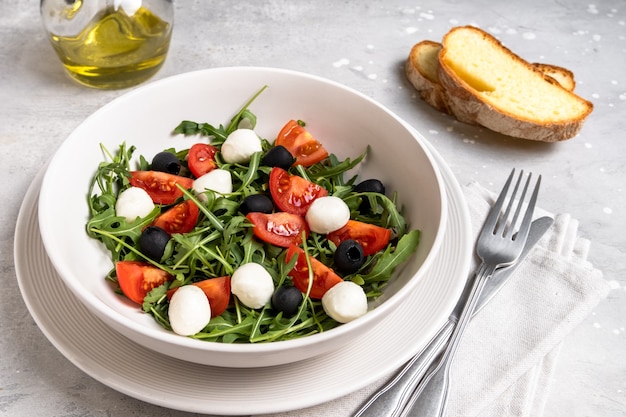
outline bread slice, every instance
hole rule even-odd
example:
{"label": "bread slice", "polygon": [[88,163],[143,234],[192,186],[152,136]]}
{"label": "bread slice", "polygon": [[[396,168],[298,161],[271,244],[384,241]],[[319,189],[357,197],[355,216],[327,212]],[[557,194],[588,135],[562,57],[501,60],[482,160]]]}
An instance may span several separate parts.
{"label": "bread slice", "polygon": [[428,40],[424,40],[413,46],[406,62],[405,72],[409,81],[417,91],[422,99],[437,110],[450,114],[452,112],[447,104],[446,93],[439,81],[438,72],[439,63],[438,58],[438,54],[442,47],[440,43]]}
{"label": "bread slice", "polygon": [[[424,40],[414,45],[406,62],[406,75],[409,81],[417,91],[422,99],[430,105],[439,111],[451,114],[451,110],[447,103],[446,93],[439,81],[438,72],[439,63],[438,58],[438,54],[442,47],[440,43],[429,40]],[[547,75],[555,79],[564,88],[570,91],[574,91],[575,85],[574,74],[568,69],[554,65],[541,63],[534,63],[533,65]]]}
{"label": "bread slice", "polygon": [[444,37],[438,56],[439,60],[438,75],[440,84],[446,92],[447,104],[452,112],[460,120],[479,124],[502,134],[527,139],[552,142],[568,139],[576,135],[593,109],[592,103],[563,88],[557,81],[512,52],[491,35],[476,27],[464,26],[451,29]]}

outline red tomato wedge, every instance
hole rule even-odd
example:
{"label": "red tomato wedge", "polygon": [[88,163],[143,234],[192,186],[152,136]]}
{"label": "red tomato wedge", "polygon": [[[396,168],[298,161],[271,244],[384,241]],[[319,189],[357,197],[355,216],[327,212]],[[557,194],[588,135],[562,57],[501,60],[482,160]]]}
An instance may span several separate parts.
{"label": "red tomato wedge", "polygon": [[373,254],[386,247],[389,242],[391,234],[391,230],[375,225],[353,220],[349,220],[345,226],[338,230],[327,234],[327,238],[338,246],[343,240],[352,239],[360,243],[363,248],[365,257]]}
{"label": "red tomato wedge", "polygon": [[187,189],[191,188],[193,184],[193,179],[157,171],[132,171],[130,181],[131,185],[144,189],[150,196],[155,204],[172,204],[179,198],[183,196],[183,192],[175,185],[178,184]]}
{"label": "red tomato wedge", "polygon": [[190,232],[195,227],[199,214],[199,207],[191,200],[186,200],[177,204],[158,216],[152,224],[161,228],[171,235],[176,233],[181,234]]}
{"label": "red tomato wedge", "polygon": [[305,215],[313,201],[317,198],[328,195],[327,190],[322,187],[299,176],[293,175],[283,169],[275,166],[270,173],[269,182],[269,187],[272,198],[277,207],[282,211],[303,216]]}
{"label": "red tomato wedge", "polygon": [[[222,314],[228,306],[230,301],[231,288],[230,277],[228,276],[222,276],[224,277],[211,278],[201,281],[193,283],[192,285],[196,286],[203,290],[209,301],[211,312],[211,317],[216,317]],[[168,290],[167,295],[168,299],[172,297],[172,295],[181,287],[179,287]]]}
{"label": "red tomato wedge", "polygon": [[303,126],[295,120],[290,120],[280,131],[274,143],[275,146],[281,145],[288,149],[296,159],[293,165],[302,165],[307,167],[319,162],[328,156],[328,153],[321,143]]}
{"label": "red tomato wedge", "polygon": [[189,150],[187,160],[189,169],[193,175],[197,178],[217,168],[217,164],[215,160],[215,155],[217,151],[217,148],[211,145],[203,143],[195,143]]}
{"label": "red tomato wedge", "polygon": [[299,245],[302,241],[302,234],[304,231],[306,238],[309,234],[309,228],[307,222],[302,216],[285,212],[280,212],[268,214],[257,212],[251,212],[246,215],[247,220],[254,224],[253,232],[256,237],[263,241],[277,246],[286,248],[292,245]]}
{"label": "red tomato wedge", "polygon": [[126,297],[138,304],[142,304],[144,299],[148,292],[157,287],[172,279],[168,273],[158,268],[147,263],[136,261],[120,261],[116,263],[116,274],[120,288]]}
{"label": "red tomato wedge", "polygon": [[[309,297],[316,299],[321,299],[328,290],[338,283],[342,282],[342,278],[331,269],[313,257],[309,257],[313,271],[313,281]],[[286,256],[286,262],[289,262],[294,255],[298,257],[294,268],[287,274],[293,278],[294,285],[303,293],[307,292],[309,280],[309,271],[305,252],[299,247],[293,245],[288,248]]]}

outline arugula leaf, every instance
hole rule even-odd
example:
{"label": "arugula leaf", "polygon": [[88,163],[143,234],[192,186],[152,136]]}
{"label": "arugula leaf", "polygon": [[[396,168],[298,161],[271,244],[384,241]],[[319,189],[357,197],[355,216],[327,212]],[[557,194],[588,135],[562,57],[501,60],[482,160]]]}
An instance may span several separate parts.
{"label": "arugula leaf", "polygon": [[191,135],[196,135],[198,134],[204,136],[212,137],[222,141],[226,140],[227,134],[223,126],[215,127],[207,123],[198,123],[191,121],[185,120],[180,123],[174,130],[173,132],[177,134],[182,134],[186,136]]}
{"label": "arugula leaf", "polygon": [[361,277],[366,284],[384,282],[391,278],[393,272],[396,267],[406,261],[413,253],[419,244],[420,234],[420,230],[413,230],[401,237],[395,249],[389,246],[379,258],[371,271],[367,274]]}
{"label": "arugula leaf", "polygon": [[197,134],[213,138],[212,145],[221,145],[226,139],[230,133],[237,129],[240,125],[245,123],[247,128],[253,129],[256,125],[256,116],[248,108],[252,103],[268,86],[264,86],[235,114],[226,128],[222,125],[216,127],[208,123],[199,123],[187,120],[182,121],[178,126],[174,128],[174,133],[186,135],[195,135]]}

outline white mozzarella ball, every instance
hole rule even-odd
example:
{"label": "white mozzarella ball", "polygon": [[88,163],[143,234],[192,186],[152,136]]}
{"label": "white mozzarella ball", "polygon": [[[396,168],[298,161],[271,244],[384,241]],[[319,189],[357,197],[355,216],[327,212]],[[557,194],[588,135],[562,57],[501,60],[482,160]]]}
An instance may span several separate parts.
{"label": "white mozzarella ball", "polygon": [[231,292],[246,306],[253,309],[257,309],[265,306],[270,299],[274,291],[274,283],[272,277],[263,266],[257,263],[247,263],[235,270],[231,277]]}
{"label": "white mozzarella ball", "polygon": [[148,215],[153,210],[155,206],[150,196],[144,189],[136,187],[131,187],[122,191],[118,196],[115,207],[116,216],[123,217],[129,222],[134,221],[137,217],[142,218]]}
{"label": "white mozzarella ball", "polygon": [[346,225],[350,218],[350,210],[346,203],[340,198],[333,196],[324,196],[314,200],[307,212],[305,217],[311,231],[322,234],[326,234],[337,230]]}
{"label": "white mozzarella ball", "polygon": [[194,180],[192,188],[197,195],[200,201],[207,201],[206,195],[204,194],[207,189],[222,194],[227,194],[232,192],[232,178],[229,171],[220,169],[215,169]]}
{"label": "white mozzarella ball", "polygon": [[168,312],[170,324],[174,332],[180,335],[187,336],[193,335],[199,332],[209,323],[211,316],[211,309],[208,299],[203,290],[196,286],[192,285],[186,285],[178,289],[173,295],[170,301]]}
{"label": "white mozzarella ball", "polygon": [[262,151],[261,141],[254,131],[250,129],[238,129],[230,133],[221,147],[221,151],[224,161],[231,163],[241,163],[248,162],[254,153]]}
{"label": "white mozzarella ball", "polygon": [[325,312],[332,318],[338,322],[342,323],[346,323],[360,317],[366,313],[368,308],[366,295],[362,287],[350,281],[343,281],[330,288],[322,297],[322,305]]}

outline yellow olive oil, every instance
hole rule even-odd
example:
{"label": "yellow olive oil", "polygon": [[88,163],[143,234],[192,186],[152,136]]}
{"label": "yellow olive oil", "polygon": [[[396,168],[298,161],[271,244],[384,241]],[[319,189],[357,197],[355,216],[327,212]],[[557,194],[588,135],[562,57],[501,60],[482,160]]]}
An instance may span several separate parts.
{"label": "yellow olive oil", "polygon": [[79,83],[95,88],[112,89],[128,87],[144,81],[156,73],[163,63],[168,51],[171,35],[171,25],[153,14],[142,6],[132,16],[128,16],[122,8],[116,10],[110,8],[97,15],[77,36],[67,37],[51,35],[52,45],[69,73]]}

